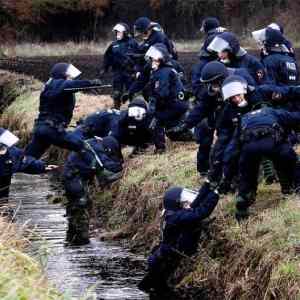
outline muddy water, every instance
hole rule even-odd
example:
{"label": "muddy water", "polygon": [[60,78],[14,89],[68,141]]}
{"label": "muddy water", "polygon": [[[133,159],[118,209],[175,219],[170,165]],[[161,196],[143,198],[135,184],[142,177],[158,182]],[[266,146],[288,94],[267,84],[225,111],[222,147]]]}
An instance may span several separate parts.
{"label": "muddy water", "polygon": [[143,262],[144,258],[130,253],[126,248],[116,243],[98,241],[93,238],[88,246],[72,247],[64,245],[66,224],[66,220],[64,216],[65,210],[59,205],[48,204],[46,196],[54,190],[46,177],[23,175],[17,175],[13,181],[11,193],[12,200],[19,209],[17,213],[16,222],[21,223],[29,222],[30,226],[34,227],[38,237],[33,243],[33,253],[42,249],[46,250],[48,255],[45,263],[45,267],[49,280],[61,291],[69,293],[76,299],[83,295],[89,293],[90,297],[86,299],[116,299],[120,300],[127,299],[148,299],[147,295],[139,291],[136,287],[137,282],[143,277]]}

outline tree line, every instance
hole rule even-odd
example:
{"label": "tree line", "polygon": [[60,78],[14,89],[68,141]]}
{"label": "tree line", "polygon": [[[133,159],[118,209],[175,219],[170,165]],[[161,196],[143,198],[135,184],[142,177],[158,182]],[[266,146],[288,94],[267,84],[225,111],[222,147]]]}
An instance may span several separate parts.
{"label": "tree line", "polygon": [[239,34],[245,34],[260,24],[263,26],[275,20],[285,26],[294,35],[300,28],[300,17],[297,13],[300,8],[300,2],[291,0],[183,0],[62,0],[0,0],[0,26],[2,42],[13,40],[22,41],[26,40],[33,41],[59,41],[72,40],[76,41],[91,40],[96,40],[108,38],[111,27],[115,22],[124,21],[131,25],[138,16],[145,15],[160,23],[172,38],[192,39],[198,37],[201,20],[206,16],[217,16],[223,25],[229,27]]}

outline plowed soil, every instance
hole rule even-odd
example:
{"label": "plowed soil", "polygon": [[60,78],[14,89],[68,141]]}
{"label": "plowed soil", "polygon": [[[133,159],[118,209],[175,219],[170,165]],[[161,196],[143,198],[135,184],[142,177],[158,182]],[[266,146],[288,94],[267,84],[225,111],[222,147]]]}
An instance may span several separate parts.
{"label": "plowed soil", "polygon": [[[7,70],[32,76],[44,82],[48,80],[51,67],[58,62],[67,62],[73,64],[83,72],[82,78],[92,79],[99,78],[99,71],[102,64],[102,55],[81,55],[79,56],[60,56],[44,57],[22,58],[22,57],[7,59],[0,59],[0,69]],[[187,78],[190,78],[192,65],[198,62],[198,58],[197,53],[193,52],[183,52],[179,54],[179,61],[183,66],[186,72]],[[101,78],[105,84],[110,83],[111,79],[111,73],[107,73]],[[298,58],[300,57],[300,48],[295,51]],[[258,56],[258,51],[248,51],[252,54]]]}

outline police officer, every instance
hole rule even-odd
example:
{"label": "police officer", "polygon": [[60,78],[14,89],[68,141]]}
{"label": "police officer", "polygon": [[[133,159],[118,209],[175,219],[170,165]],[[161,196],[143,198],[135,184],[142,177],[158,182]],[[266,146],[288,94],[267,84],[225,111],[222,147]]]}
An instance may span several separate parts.
{"label": "police officer", "polygon": [[162,128],[157,126],[153,131],[149,128],[152,121],[153,117],[149,112],[147,103],[140,95],[130,102],[128,106],[128,110],[122,111],[119,120],[113,125],[111,135],[117,139],[121,145],[125,145],[134,146],[131,156],[141,153],[149,146],[147,145],[154,143],[156,147],[155,152],[157,153],[165,151],[165,143],[164,132]]}
{"label": "police officer", "polygon": [[[89,243],[89,214],[91,206],[91,201],[89,195],[89,189],[95,177],[97,178],[98,183],[102,188],[113,182],[121,177],[122,166],[123,160],[119,144],[111,135],[102,139],[98,138],[93,138],[86,141],[87,144],[91,151],[94,155],[90,156],[90,163],[75,152],[70,153],[64,167],[64,184],[67,200],[66,213],[67,211],[68,225],[66,240],[71,243],[78,245]],[[97,158],[94,164],[94,156]]]}
{"label": "police officer", "polygon": [[[284,176],[291,187],[295,181],[297,155],[292,146],[287,139],[288,135],[286,130],[290,127],[298,125],[300,121],[300,112],[289,112],[285,110],[275,109],[269,107],[265,107],[260,109],[252,111],[244,115],[241,119],[241,125],[239,129],[236,129],[233,139],[226,149],[225,162],[231,161],[227,157],[234,156],[232,149],[239,148],[239,165],[240,179],[238,189],[238,193],[236,205],[236,218],[239,220],[247,217],[249,213],[248,208],[255,200],[257,188],[257,183],[259,167],[262,157],[267,157],[272,160],[280,176]],[[237,105],[243,102],[243,94],[232,96],[231,101]]]}
{"label": "police officer", "polygon": [[119,109],[121,105],[121,97],[124,92],[127,92],[133,80],[135,72],[134,67],[134,62],[130,56],[130,53],[136,52],[138,48],[138,44],[135,39],[130,36],[129,29],[128,25],[124,23],[118,23],[113,27],[113,31],[115,35],[116,40],[111,43],[105,52],[103,60],[103,65],[101,74],[108,72],[111,66],[113,73],[113,90],[114,108]]}
{"label": "police officer", "polygon": [[200,92],[202,85],[201,81],[199,81],[203,67],[209,62],[218,59],[216,53],[208,50],[208,46],[214,38],[217,35],[225,31],[226,29],[220,26],[220,23],[218,19],[214,17],[208,17],[203,20],[202,25],[200,31],[205,34],[204,41],[201,48],[198,56],[200,61],[192,67],[192,86],[194,95],[196,95]]}
{"label": "police officer", "polygon": [[257,84],[262,84],[266,82],[266,76],[265,72],[264,67],[257,58],[247,53],[247,51],[241,47],[239,42],[237,38],[233,33],[229,32],[223,32],[215,37],[209,45],[207,50],[218,53],[219,60],[227,66],[235,68],[246,68],[250,74],[255,80]]}
{"label": "police officer", "polygon": [[108,136],[111,132],[115,124],[119,121],[120,117],[120,111],[115,109],[107,109],[105,110],[98,111],[89,115],[85,118],[79,121],[77,126],[73,133],[73,134],[77,135],[82,139],[87,139],[92,138],[96,136],[102,138]]}
{"label": "police officer", "polygon": [[[231,75],[224,80],[222,87],[222,93],[223,101],[227,101],[216,124],[217,139],[211,152],[211,159],[209,177],[211,181],[219,183],[223,175],[223,168],[224,152],[227,146],[230,141],[235,130],[240,125],[240,117],[254,108],[261,105],[266,102],[272,104],[273,101],[283,97],[289,92],[289,87],[280,87],[272,85],[260,85],[249,89],[247,81],[243,77],[236,75]],[[237,171],[237,166],[233,166],[230,168],[231,174],[223,178],[227,181],[225,185],[228,186],[234,175]],[[232,96],[243,94],[243,101],[237,104],[228,101]]]}
{"label": "police officer", "polygon": [[[295,51],[292,42],[285,37],[284,38],[284,45],[287,47],[289,55],[294,58],[295,58]],[[284,36],[284,28],[280,25],[276,23],[272,23],[267,26],[267,27],[272,29],[277,30]]]}
{"label": "police officer", "polygon": [[[140,69],[135,80],[130,87],[128,93],[128,99],[126,97],[122,100],[131,100],[133,98],[134,94],[137,94],[142,91],[142,93],[145,99],[148,99],[150,91],[149,90],[149,83],[152,70],[151,61],[145,57],[146,59],[146,63],[144,64],[142,69]],[[177,72],[181,80],[184,85],[187,83],[184,69],[180,63],[177,60],[173,59],[168,51],[167,47],[162,43],[157,43],[152,46],[152,47],[164,52],[164,53],[168,54],[168,63],[173,66],[173,67]]]}
{"label": "police officer", "polygon": [[100,86],[100,83],[98,79],[90,81],[86,80],[75,80],[81,73],[78,69],[71,64],[65,63],[59,63],[54,65],[50,73],[51,77],[45,85],[40,97],[39,115],[35,122],[32,140],[26,148],[25,154],[36,158],[40,158],[52,144],[53,145],[75,151],[80,151],[84,148],[84,144],[81,139],[66,131],[67,128],[72,118],[75,105],[75,98],[74,93],[83,88]]}
{"label": "police officer", "polygon": [[161,225],[161,237],[159,245],[153,249],[148,261],[148,272],[139,285],[140,289],[148,293],[162,292],[168,290],[168,278],[182,257],[190,256],[196,252],[203,225],[202,221],[211,215],[218,202],[219,196],[216,190],[211,189],[210,185],[207,181],[198,193],[190,190],[179,187],[172,187],[167,190],[164,196],[163,203],[164,210]]}
{"label": "police officer", "polygon": [[188,115],[185,121],[186,126],[189,128],[195,127],[195,134],[197,143],[199,143],[199,148],[197,154],[197,170],[202,176],[207,175],[209,167],[209,155],[213,140],[216,127],[216,123],[223,109],[225,104],[222,98],[221,87],[224,80],[231,75],[239,75],[247,80],[249,88],[254,88],[256,83],[246,69],[241,68],[237,69],[227,68],[221,62],[213,61],[206,64],[202,70],[201,77],[197,79],[206,87],[197,95],[196,104],[193,109]]}
{"label": "police officer", "polygon": [[157,23],[152,22],[149,18],[145,17],[140,17],[135,21],[134,26],[134,36],[136,37],[140,37],[142,38],[142,42],[139,47],[139,52],[145,54],[152,45],[159,43],[163,43],[166,47],[168,51],[171,55],[173,59],[177,59],[177,53],[173,43],[171,42],[162,30],[158,30]]}
{"label": "police officer", "polygon": [[154,117],[151,128],[158,126],[165,128],[170,128],[176,126],[179,120],[183,118],[188,109],[188,104],[180,99],[184,98],[184,87],[177,72],[169,62],[169,55],[163,48],[159,49],[155,47],[151,47],[147,52],[146,55],[151,62],[152,71],[149,84],[150,88],[149,109],[150,113]]}
{"label": "police officer", "polygon": [[269,82],[273,83],[277,85],[293,85],[297,84],[299,77],[299,73],[298,66],[296,61],[293,57],[288,54],[290,50],[286,47],[284,38],[280,31],[268,27],[264,29],[252,32],[253,37],[258,43],[262,44],[262,62],[266,69]]}
{"label": "police officer", "polygon": [[[19,139],[13,134],[10,131],[0,127],[0,207],[7,205],[8,201],[10,187],[11,183],[11,179],[14,173],[20,172],[30,174],[39,174],[47,172],[57,168],[57,166],[51,165],[47,165],[42,161],[36,160],[32,157],[25,155],[23,151],[15,146]],[[9,215],[9,210],[7,212]]]}

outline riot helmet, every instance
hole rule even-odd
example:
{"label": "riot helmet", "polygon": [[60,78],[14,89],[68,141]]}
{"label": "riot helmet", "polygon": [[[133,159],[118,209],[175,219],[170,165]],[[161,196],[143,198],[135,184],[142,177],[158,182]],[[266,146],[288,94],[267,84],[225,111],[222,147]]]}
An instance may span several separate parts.
{"label": "riot helmet", "polygon": [[56,79],[74,79],[78,77],[81,73],[81,71],[77,69],[74,65],[67,63],[58,63],[54,65],[51,70],[50,73],[51,78]]}

